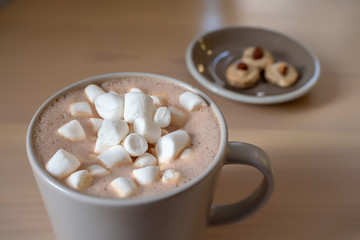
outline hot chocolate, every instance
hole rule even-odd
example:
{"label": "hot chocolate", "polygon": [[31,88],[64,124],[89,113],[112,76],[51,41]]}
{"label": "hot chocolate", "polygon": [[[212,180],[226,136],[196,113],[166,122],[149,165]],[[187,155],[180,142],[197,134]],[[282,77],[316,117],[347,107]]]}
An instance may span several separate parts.
{"label": "hot chocolate", "polygon": [[[190,141],[175,158],[165,164],[159,164],[159,179],[149,184],[141,184],[139,178],[135,183],[138,189],[131,197],[140,198],[160,194],[185,184],[197,177],[207,168],[217,154],[220,142],[220,128],[218,120],[210,106],[205,106],[191,111],[184,108],[179,99],[182,94],[190,91],[183,87],[160,79],[147,77],[123,77],[96,83],[105,93],[112,93],[118,97],[130,92],[143,92],[148,96],[152,97],[156,107],[153,114],[158,110],[160,117],[159,124],[165,126],[161,128],[161,137],[179,131],[179,136],[185,132],[189,135]],[[81,162],[77,170],[89,170],[89,166],[99,165],[103,168],[98,175],[93,174],[90,185],[78,190],[83,193],[104,198],[118,198],[118,195],[111,186],[114,179],[120,177],[128,179],[134,179],[134,170],[142,169],[143,164],[152,161],[153,157],[137,160],[138,156],[130,154],[130,160],[124,164],[109,167],[98,157],[104,150],[97,151],[97,140],[99,136],[98,130],[102,124],[102,118],[99,114],[99,110],[95,106],[94,102],[84,90],[86,86],[70,90],[49,104],[40,116],[34,128],[33,137],[34,148],[39,161],[46,168],[47,163],[60,148],[74,156]],[[86,136],[74,141],[69,139],[58,129],[76,119],[83,129]],[[156,141],[151,140],[151,136],[143,135],[148,144],[145,150],[147,156],[161,157],[157,151]],[[138,139],[134,129],[137,120],[127,120],[129,130],[126,134],[129,139]],[[162,107],[169,109],[171,113],[171,123],[167,127],[166,120],[166,112]],[[52,174],[57,180],[71,187],[69,183],[69,178],[57,177]],[[127,142],[124,137],[118,145],[122,148],[130,149],[126,146]],[[179,177],[179,181],[167,181],[174,176]],[[141,131],[141,127],[137,127],[136,132]],[[186,100],[193,96],[186,96]],[[90,107],[88,110],[86,101]],[[105,173],[100,173],[105,169]],[[76,108],[82,109],[77,111]],[[141,122],[137,124],[141,126]]]}

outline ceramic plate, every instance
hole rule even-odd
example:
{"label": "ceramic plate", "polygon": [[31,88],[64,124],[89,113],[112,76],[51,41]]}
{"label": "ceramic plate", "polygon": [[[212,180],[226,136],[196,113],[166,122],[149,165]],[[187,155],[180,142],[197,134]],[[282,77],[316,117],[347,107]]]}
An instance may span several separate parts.
{"label": "ceramic plate", "polygon": [[[231,27],[217,30],[203,34],[196,38],[189,46],[186,53],[186,64],[192,76],[202,85],[213,92],[227,98],[238,101],[255,104],[272,104],[284,102],[299,98],[311,90],[318,80],[320,72],[320,65],[316,55],[301,43],[294,39],[282,33],[267,29],[254,27]],[[240,89],[229,86],[226,82],[225,77],[225,72],[228,66],[234,61],[241,58],[244,49],[250,46],[259,46],[265,48],[272,54],[275,61],[285,61],[290,63],[295,66],[299,73],[299,77],[296,83],[290,87],[282,88],[268,83],[262,78],[254,87],[246,89]]]}

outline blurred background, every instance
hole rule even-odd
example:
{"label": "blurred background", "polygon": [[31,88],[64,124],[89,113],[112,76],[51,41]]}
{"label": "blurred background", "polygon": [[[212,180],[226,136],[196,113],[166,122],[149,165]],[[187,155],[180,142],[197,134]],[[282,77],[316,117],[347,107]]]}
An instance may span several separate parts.
{"label": "blurred background", "polygon": [[[197,85],[186,69],[184,57],[186,48],[195,37],[207,31],[233,25],[248,25],[268,27],[285,33],[297,39],[315,51],[321,61],[322,71],[321,79],[319,89],[326,88],[321,94],[313,94],[297,104],[305,105],[315,97],[317,105],[326,104],[336,100],[337,95],[344,91],[350,94],[359,90],[351,88],[349,84],[342,84],[339,78],[343,78],[345,71],[356,71],[358,62],[344,56],[341,60],[333,56],[359,55],[359,49],[355,44],[353,49],[338,45],[352,39],[359,39],[359,29],[350,26],[358,19],[358,6],[338,1],[287,1],[283,0],[267,1],[220,1],[212,0],[188,1],[93,1],[65,0],[61,1],[15,0],[3,5],[0,11],[0,74],[2,83],[0,101],[8,111],[24,105],[23,110],[1,115],[1,120],[8,122],[18,122],[29,121],[37,107],[48,97],[61,88],[84,78],[104,73],[127,71],[149,72],[171,76]],[[253,121],[253,115],[249,121],[245,115],[241,117],[248,125],[257,123],[264,127],[264,122]],[[278,107],[266,107],[262,110],[275,114]],[[336,121],[323,122],[324,127],[331,127],[331,123]],[[335,119],[345,112],[333,112]],[[348,117],[346,127],[355,120]],[[227,105],[239,103],[226,101]],[[22,97],[13,97],[20,92]],[[219,97],[210,95],[220,102]],[[238,123],[230,121],[230,126]],[[245,105],[241,107],[255,107]],[[345,81],[357,81],[351,79]]]}

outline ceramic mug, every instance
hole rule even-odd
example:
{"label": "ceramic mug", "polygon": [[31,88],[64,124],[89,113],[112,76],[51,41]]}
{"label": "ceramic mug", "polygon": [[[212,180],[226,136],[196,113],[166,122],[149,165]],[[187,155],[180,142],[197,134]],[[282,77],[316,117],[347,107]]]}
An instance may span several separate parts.
{"label": "ceramic mug", "polygon": [[[105,240],[141,240],[146,239],[163,240],[174,240],[199,239],[206,227],[219,225],[234,222],[245,218],[260,208],[270,197],[273,191],[274,183],[270,160],[264,151],[257,147],[249,144],[237,142],[228,142],[228,132],[225,120],[219,109],[213,101],[201,91],[186,83],[168,77],[146,73],[113,73],[93,77],[74,84],[60,91],[48,99],[38,110],[29,125],[26,144],[28,157],[39,189],[57,239],[62,240],[84,239]],[[182,86],[201,95],[209,104],[217,116],[221,129],[220,147],[216,156],[212,162],[202,174],[192,181],[171,191],[151,197],[136,199],[108,199],[86,195],[75,191],[61,184],[44,170],[43,166],[39,163],[34,152],[32,137],[34,125],[43,109],[57,97],[72,88],[100,82],[105,80],[125,76],[137,76],[152,77],[165,80]],[[227,164],[243,164],[257,168],[263,175],[263,179],[259,186],[248,197],[233,204],[217,206],[212,205],[215,189],[222,167]]]}

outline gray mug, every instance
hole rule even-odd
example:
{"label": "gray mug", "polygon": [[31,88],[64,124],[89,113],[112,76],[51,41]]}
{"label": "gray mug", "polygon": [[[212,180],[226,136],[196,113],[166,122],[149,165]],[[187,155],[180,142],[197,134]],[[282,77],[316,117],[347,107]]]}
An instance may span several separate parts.
{"label": "gray mug", "polygon": [[[202,92],[188,84],[168,77],[146,73],[111,73],[89,78],[74,84],[58,92],[48,99],[37,111],[28,128],[26,143],[28,157],[39,189],[57,239],[62,240],[101,240],[142,240],[146,239],[155,240],[175,240],[200,239],[203,231],[207,227],[230,223],[241,220],[253,213],[266,203],[273,191],[274,183],[270,160],[264,151],[257,147],[249,144],[237,142],[228,142],[228,130],[222,114],[214,102]],[[221,142],[217,155],[207,169],[198,177],[189,183],[166,193],[147,198],[133,199],[108,199],[90,196],[75,191],[61,184],[44,170],[43,166],[39,163],[34,152],[32,139],[33,127],[43,109],[57,97],[72,88],[99,82],[108,79],[126,76],[139,76],[159,78],[182,86],[201,95],[210,105],[219,120],[221,128]],[[252,166],[259,170],[263,175],[263,179],[259,186],[246,198],[233,204],[217,206],[212,205],[216,184],[219,178],[222,167],[227,164],[242,164]]]}

